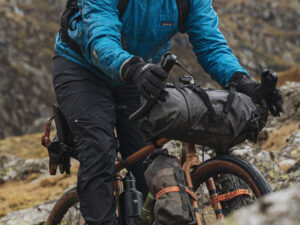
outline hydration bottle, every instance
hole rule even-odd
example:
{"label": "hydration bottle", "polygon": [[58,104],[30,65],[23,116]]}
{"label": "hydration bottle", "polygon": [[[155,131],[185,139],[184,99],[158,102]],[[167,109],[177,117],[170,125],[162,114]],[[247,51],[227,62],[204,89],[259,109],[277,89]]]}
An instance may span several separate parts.
{"label": "hydration bottle", "polygon": [[124,192],[122,192],[119,198],[120,206],[120,213],[122,224],[123,225],[139,225],[140,223],[139,215],[141,214],[143,203],[143,197],[142,193],[137,190],[136,187],[136,181],[132,173],[130,172],[129,172],[124,179]]}

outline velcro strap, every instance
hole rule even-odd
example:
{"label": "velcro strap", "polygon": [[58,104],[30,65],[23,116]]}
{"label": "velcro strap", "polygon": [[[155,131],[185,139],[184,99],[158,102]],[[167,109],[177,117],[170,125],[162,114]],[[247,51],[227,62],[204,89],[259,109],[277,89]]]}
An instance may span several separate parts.
{"label": "velcro strap", "polygon": [[208,95],[206,91],[198,86],[190,86],[191,90],[195,93],[200,97],[207,108],[210,114],[209,114],[212,120],[214,120],[218,117],[215,115],[217,115],[215,110],[214,107],[213,107]]}
{"label": "velcro strap", "polygon": [[[174,192],[180,192],[180,187],[178,186],[169,186],[171,187],[167,187],[159,191],[156,195],[156,200],[157,200],[163,195],[167,193]],[[197,201],[197,199],[196,194],[187,187],[185,187],[185,191],[195,200]]]}
{"label": "velcro strap", "polygon": [[230,192],[220,195],[218,195],[218,196],[211,199],[212,204],[213,204],[217,203],[215,202],[228,201],[238,196],[245,195],[250,195],[250,191],[247,189],[239,189],[232,192]]}

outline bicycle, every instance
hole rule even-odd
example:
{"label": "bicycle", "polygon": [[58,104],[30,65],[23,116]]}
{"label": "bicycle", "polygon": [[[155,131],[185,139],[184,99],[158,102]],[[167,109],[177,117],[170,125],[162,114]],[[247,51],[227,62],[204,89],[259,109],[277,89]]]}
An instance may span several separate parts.
{"label": "bicycle", "polygon": [[[208,191],[211,205],[213,209],[217,219],[223,218],[242,206],[250,204],[265,195],[271,192],[271,188],[261,173],[254,166],[242,159],[232,156],[228,152],[216,153],[216,156],[209,159],[200,161],[194,143],[183,143],[183,148],[180,160],[184,173],[187,186],[194,193],[205,186]],[[79,209],[79,202],[75,186],[65,192],[57,201],[48,218],[46,225],[50,225],[67,224],[71,225],[76,224],[85,224]],[[161,138],[146,146],[123,160],[115,160],[116,171],[113,184],[116,202],[116,212],[117,218],[120,214],[120,210],[119,197],[123,190],[122,178],[120,171],[125,168],[146,157],[156,149],[162,147],[171,140],[165,138]],[[197,225],[202,225],[203,219],[199,209],[199,198],[191,198],[191,204],[194,209],[194,214]],[[130,119],[135,119],[150,109],[153,103],[147,101],[137,112],[132,115]],[[175,62],[173,57],[172,62],[164,66],[169,71],[172,66]]]}
{"label": "bicycle", "polygon": [[[214,178],[218,177],[224,174],[234,175],[244,181],[244,183],[248,185],[249,191],[250,202],[254,201],[271,192],[270,186],[266,181],[261,173],[253,166],[249,163],[237,157],[228,155],[219,155],[201,163],[198,156],[194,145],[186,143],[184,145],[183,157],[181,157],[186,159],[182,163],[185,174],[188,187],[196,191],[200,186],[205,183],[210,194],[211,202],[216,214],[216,218],[223,218],[224,216],[221,203],[225,199],[226,201],[233,199],[234,195],[218,195]],[[51,212],[46,223],[47,225],[68,224],[84,224],[83,218],[81,217],[79,209],[79,202],[76,191],[76,187],[74,187],[65,192],[62,196],[56,203]],[[125,164],[130,165],[143,158],[156,149],[157,146],[162,146],[171,140],[166,139],[159,139],[155,144],[151,144],[143,148],[130,156],[122,162],[118,161],[115,162],[117,172],[115,175],[114,185],[117,207],[118,211],[118,198],[122,190],[122,182],[120,174],[120,170],[123,169]],[[200,213],[194,213],[198,224],[202,224]],[[197,201],[192,200],[192,204],[194,208],[199,208]],[[191,173],[190,171],[194,167]]]}

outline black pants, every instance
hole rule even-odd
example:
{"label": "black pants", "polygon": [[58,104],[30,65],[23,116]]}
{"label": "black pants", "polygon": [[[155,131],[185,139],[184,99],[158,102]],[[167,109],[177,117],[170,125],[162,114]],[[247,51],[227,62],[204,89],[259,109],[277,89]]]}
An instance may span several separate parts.
{"label": "black pants", "polygon": [[[137,109],[139,102],[139,96],[134,85],[127,85],[120,87],[111,87],[105,83],[90,71],[75,64],[59,56],[55,56],[53,61],[54,71],[54,77],[53,82],[56,96],[59,104],[68,121],[75,142],[75,146],[79,151],[79,155],[80,167],[78,173],[78,193],[80,201],[81,212],[88,225],[115,224],[115,208],[113,190],[114,161],[116,156],[115,151],[116,142],[114,136],[114,127],[116,128],[122,157],[126,157],[146,145],[136,124],[133,124],[128,121],[128,116]],[[147,192],[147,188],[143,176],[144,170],[140,162],[130,168],[137,180],[137,187],[145,196]],[[117,108],[126,106],[125,109],[117,110]]]}

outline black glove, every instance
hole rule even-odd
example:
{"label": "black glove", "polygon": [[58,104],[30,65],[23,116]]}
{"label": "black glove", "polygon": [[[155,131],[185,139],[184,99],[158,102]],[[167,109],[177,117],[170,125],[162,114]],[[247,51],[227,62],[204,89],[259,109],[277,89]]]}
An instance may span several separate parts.
{"label": "black glove", "polygon": [[274,88],[273,92],[266,93],[266,88],[262,87],[261,82],[257,82],[252,80],[251,79],[248,75],[238,72],[236,73],[235,73],[231,80],[229,85],[233,85],[235,86],[237,91],[247,95],[252,99],[254,103],[259,104],[260,106],[268,108],[270,112],[271,112],[273,116],[280,116],[280,112],[284,111],[282,109],[283,101],[281,92],[278,88]]}
{"label": "black glove", "polygon": [[160,95],[161,91],[165,88],[166,84],[165,82],[168,77],[167,72],[160,67],[154,64],[146,63],[140,58],[135,56],[123,65],[121,69],[121,77],[124,81],[129,82],[136,84],[139,92],[142,96],[149,100],[155,99]]}
{"label": "black glove", "polygon": [[283,112],[283,100],[281,91],[277,88],[267,95],[266,100],[267,105],[269,110],[273,116],[280,117],[280,113]]}
{"label": "black glove", "polygon": [[235,86],[237,91],[249,96],[253,101],[254,103],[259,104],[259,100],[257,95],[256,93],[261,86],[261,84],[262,83],[251,80],[251,79],[248,75],[239,72],[235,73],[230,82],[230,85],[234,85]]}

